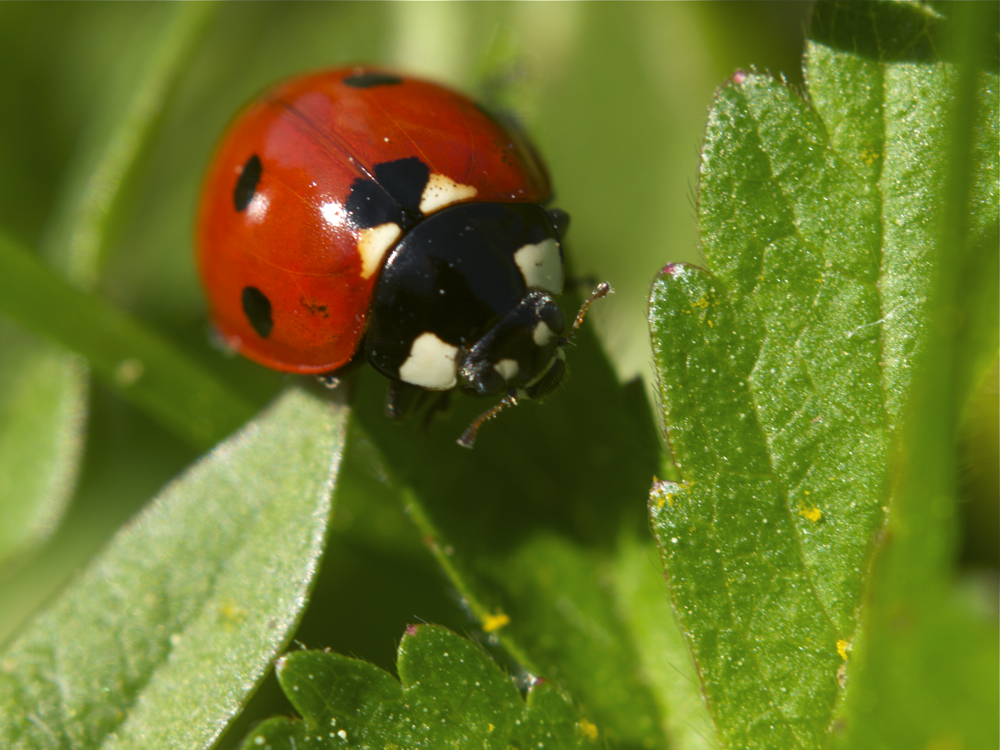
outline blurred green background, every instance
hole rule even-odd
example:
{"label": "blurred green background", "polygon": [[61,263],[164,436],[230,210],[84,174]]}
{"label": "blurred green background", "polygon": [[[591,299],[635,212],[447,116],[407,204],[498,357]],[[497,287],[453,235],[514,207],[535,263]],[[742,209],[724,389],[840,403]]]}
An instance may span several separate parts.
{"label": "blurred green background", "polygon": [[[283,3],[221,3],[177,86],[158,135],[129,191],[130,204],[117,228],[99,291],[149,324],[251,397],[264,398],[281,386],[281,377],[243,361],[225,359],[207,345],[203,298],[192,263],[191,234],[201,174],[227,122],[243,103],[274,81],[308,70],[354,62],[377,62],[451,84],[521,117],[547,160],[557,192],[557,203],[574,217],[567,247],[574,273],[609,280],[617,294],[593,308],[592,318],[620,377],[648,377],[650,356],[644,314],[649,283],[656,271],[668,262],[699,262],[695,214],[698,154],[712,92],[738,68],[768,70],[802,89],[801,60],[810,9],[808,2],[622,3]],[[0,13],[0,88],[5,106],[0,122],[0,227],[33,248],[42,240],[74,155],[107,124],[94,118],[110,97],[121,96],[141,66],[147,41],[175,12],[170,4],[1,3]],[[68,516],[47,549],[15,576],[0,582],[0,639],[4,639],[162,485],[196,457],[192,450],[102,386],[94,385],[83,478]],[[310,646],[329,647],[392,668],[396,642],[407,622],[434,620],[461,630],[466,618],[449,596],[437,571],[348,543],[331,545],[315,599],[298,636]],[[972,508],[987,519],[996,514],[996,473],[976,467]],[[995,565],[996,534],[965,555],[972,565]],[[997,432],[989,423],[972,445],[980,451]],[[337,516],[341,530],[350,525],[351,509]],[[260,703],[271,698],[274,685],[261,691]]]}

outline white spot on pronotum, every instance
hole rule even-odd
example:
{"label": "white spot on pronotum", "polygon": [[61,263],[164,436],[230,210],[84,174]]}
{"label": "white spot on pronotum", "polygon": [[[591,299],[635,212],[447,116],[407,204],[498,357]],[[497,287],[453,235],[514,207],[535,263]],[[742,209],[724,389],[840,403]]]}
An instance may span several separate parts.
{"label": "white spot on pronotum", "polygon": [[347,733],[344,729],[340,729],[337,734],[340,738],[345,741],[347,740]]}
{"label": "white spot on pronotum", "polygon": [[555,334],[544,321],[539,321],[533,330],[532,337],[535,344],[540,347],[543,347],[549,344],[556,336]]}
{"label": "white spot on pronotum", "polygon": [[412,344],[409,356],[399,370],[400,378],[405,382],[432,390],[446,390],[456,386],[457,379],[456,359],[458,348],[443,341],[432,333],[426,332],[417,337]]}
{"label": "white spot on pronotum", "polygon": [[494,365],[494,369],[507,381],[513,380],[517,375],[519,371],[519,364],[515,359],[509,358],[503,358]]}
{"label": "white spot on pronotum", "polygon": [[448,205],[475,197],[477,190],[474,186],[460,184],[441,174],[435,173],[430,175],[421,197],[421,202],[419,207],[422,213],[428,214]]}
{"label": "white spot on pronotum", "polygon": [[561,294],[563,290],[563,266],[558,244],[555,239],[549,238],[537,244],[525,245],[514,253],[514,259],[520,270],[527,287],[539,289],[555,294]]}
{"label": "white spot on pronotum", "polygon": [[394,244],[401,234],[401,228],[396,223],[388,222],[377,226],[361,230],[357,247],[362,263],[362,278],[367,279],[377,272],[388,249]]}

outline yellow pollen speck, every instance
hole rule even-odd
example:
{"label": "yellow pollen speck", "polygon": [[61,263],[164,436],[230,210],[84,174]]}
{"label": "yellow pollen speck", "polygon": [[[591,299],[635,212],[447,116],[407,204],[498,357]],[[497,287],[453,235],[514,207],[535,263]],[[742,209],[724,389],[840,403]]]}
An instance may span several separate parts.
{"label": "yellow pollen speck", "polygon": [[842,659],[846,661],[848,657],[848,653],[852,650],[852,646],[847,640],[839,639],[836,644],[837,650]]}
{"label": "yellow pollen speck", "polygon": [[226,602],[219,607],[218,614],[218,620],[226,629],[230,629],[242,622],[246,618],[247,614],[246,610],[231,602]]}
{"label": "yellow pollen speck", "polygon": [[698,307],[703,309],[707,308],[710,304],[706,296],[703,295],[698,301],[692,303],[692,307]]}
{"label": "yellow pollen speck", "polygon": [[509,616],[499,611],[495,614],[486,614],[483,618],[483,630],[487,633],[492,633],[509,624],[510,620]]}
{"label": "yellow pollen speck", "polygon": [[880,158],[881,154],[873,150],[864,149],[861,154],[861,156],[867,166],[871,166],[876,160]]}
{"label": "yellow pollen speck", "polygon": [[714,327],[714,326],[711,320],[706,320],[707,323],[710,328]]}
{"label": "yellow pollen speck", "polygon": [[489,722],[488,726],[488,730],[491,734],[493,732],[495,728],[493,724]]}
{"label": "yellow pollen speck", "polygon": [[822,511],[815,507],[811,507],[801,506],[799,512],[799,514],[803,517],[815,523],[821,519],[822,515]]}
{"label": "yellow pollen speck", "polygon": [[596,725],[585,719],[581,719],[578,725],[582,733],[588,737],[592,741],[596,741],[598,734],[598,730]]}

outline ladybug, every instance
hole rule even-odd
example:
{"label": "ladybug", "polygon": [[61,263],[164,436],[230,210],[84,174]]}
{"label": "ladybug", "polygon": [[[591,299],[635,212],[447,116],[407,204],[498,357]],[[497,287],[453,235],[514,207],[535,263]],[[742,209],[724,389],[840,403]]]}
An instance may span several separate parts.
{"label": "ladybug", "polygon": [[[519,132],[500,123],[468,98],[433,83],[374,68],[352,67],[302,76],[273,88],[236,118],[218,148],[205,179],[196,230],[197,265],[208,296],[210,316],[226,346],[265,366],[288,372],[320,375],[331,383],[363,359],[390,381],[387,414],[401,419],[429,395],[460,390],[480,396],[503,396],[503,401],[476,420],[459,442],[470,447],[481,424],[521,398],[540,398],[558,385],[564,375],[567,320],[555,299],[565,288],[562,243],[570,218],[564,211],[546,208],[552,192],[547,172],[534,148]],[[589,303],[611,289],[601,284],[575,319],[574,331]]]}

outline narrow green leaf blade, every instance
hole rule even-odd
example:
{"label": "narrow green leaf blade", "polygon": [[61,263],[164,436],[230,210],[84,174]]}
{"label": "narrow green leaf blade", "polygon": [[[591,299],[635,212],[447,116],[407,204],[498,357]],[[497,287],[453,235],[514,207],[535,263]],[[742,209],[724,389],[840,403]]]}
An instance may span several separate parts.
{"label": "narrow green leaf blade", "polygon": [[[982,343],[969,331],[981,326],[974,317],[984,311],[983,300],[996,300],[997,274],[984,282],[974,277],[998,253],[997,244],[982,242],[995,228],[1000,208],[995,185],[985,191],[984,176],[995,181],[999,152],[983,152],[982,143],[994,141],[998,95],[997,56],[996,5],[959,4],[948,7],[947,44],[954,66],[900,64],[887,67],[886,78],[895,80],[897,105],[886,109],[897,120],[900,109],[919,114],[927,135],[895,157],[905,168],[892,176],[904,185],[910,173],[920,173],[907,157],[925,156],[940,181],[931,210],[921,259],[929,270],[922,302],[926,322],[908,363],[911,385],[902,417],[901,447],[895,467],[892,510],[886,533],[881,537],[865,613],[865,630],[847,677],[852,688],[838,727],[841,748],[992,747],[1000,745],[1000,691],[997,684],[998,628],[994,592],[977,595],[973,586],[964,592],[954,584],[957,532],[957,497],[960,469],[955,437]],[[995,303],[987,314],[996,323]]]}
{"label": "narrow green leaf blade", "polygon": [[[89,290],[96,284],[112,221],[123,205],[123,184],[139,165],[142,153],[149,147],[177,79],[213,11],[208,5],[180,5],[157,13],[132,42],[136,56],[121,59],[119,72],[129,72],[126,84],[112,84],[96,111],[69,172],[61,197],[41,244],[40,255],[71,282]],[[0,320],[0,505],[0,576],[45,540],[56,527],[67,506],[81,462],[87,411],[88,371],[81,357],[17,329],[8,320]],[[56,301],[44,298],[40,288],[28,290],[48,304],[48,311],[61,312]]]}
{"label": "narrow green leaf blade", "polygon": [[0,311],[48,338],[85,356],[94,373],[128,399],[194,446],[208,449],[254,414],[254,406],[145,325],[95,295],[79,291],[50,270],[22,246],[0,233]]}
{"label": "narrow green leaf blade", "polygon": [[70,282],[84,289],[93,289],[104,266],[116,225],[131,202],[132,183],[154,141],[177,84],[216,10],[211,4],[178,4],[152,8],[134,30],[135,36],[123,45],[121,56],[102,91],[81,138],[81,142],[66,176],[63,194],[41,244],[41,256],[66,276]]}
{"label": "narrow green leaf blade", "polygon": [[220,446],[169,487],[134,521],[55,602],[37,616],[0,656],[0,744],[9,747],[93,746],[136,747],[211,747],[288,639],[303,610],[324,543],[346,426],[346,409],[293,388],[244,430]]}
{"label": "narrow green leaf blade", "polygon": [[400,643],[397,667],[402,685],[378,667],[344,656],[315,651],[294,652],[280,659],[277,666],[279,682],[303,719],[273,719],[259,726],[244,740],[243,749],[267,747],[279,750],[299,748],[390,747],[523,748],[578,748],[589,730],[586,722],[579,722],[569,700],[551,683],[538,683],[530,688],[526,704],[509,677],[476,645],[439,626],[412,626]]}

